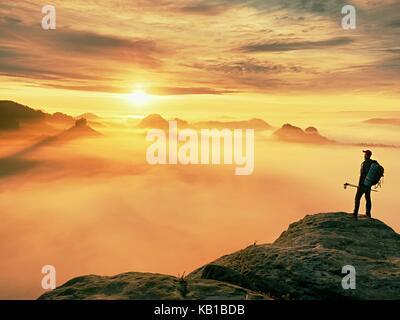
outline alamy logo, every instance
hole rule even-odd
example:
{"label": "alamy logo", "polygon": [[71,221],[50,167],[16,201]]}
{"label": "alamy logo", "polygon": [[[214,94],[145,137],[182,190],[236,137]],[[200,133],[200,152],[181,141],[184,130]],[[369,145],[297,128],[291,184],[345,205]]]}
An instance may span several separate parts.
{"label": "alamy logo", "polygon": [[[356,8],[352,5],[346,5],[342,7],[341,12],[343,16],[341,25],[344,30],[356,29]],[[41,25],[44,30],[56,30],[56,10],[55,6],[51,5],[44,5],[41,11],[45,16],[42,19]]]}
{"label": "alamy logo", "polygon": [[347,274],[342,280],[342,288],[345,290],[350,290],[348,289],[355,290],[356,288],[356,270],[354,266],[350,265],[347,265],[342,268],[342,274]]}
{"label": "alamy logo", "polygon": [[46,265],[42,267],[42,274],[46,275],[42,278],[41,284],[43,289],[46,290],[54,290],[56,287],[56,270],[54,266],[50,265]]}
{"label": "alamy logo", "polygon": [[345,5],[342,9],[342,14],[345,15],[342,19],[342,27],[344,30],[355,29],[356,29],[356,9],[354,6],[350,5]]}
{"label": "alamy logo", "polygon": [[47,5],[42,8],[41,12],[45,15],[42,19],[42,23],[41,24],[43,29],[46,30],[55,30],[56,28],[56,9],[54,6],[50,5]]}
{"label": "alamy logo", "polygon": [[148,132],[146,140],[154,143],[147,148],[146,156],[147,162],[152,165],[160,164],[164,165],[168,164],[173,165],[177,164],[188,165],[190,164],[197,165],[217,164],[236,165],[236,175],[251,175],[254,170],[254,129],[224,129],[220,130],[214,129],[201,129],[200,131],[192,129],[188,129],[178,130],[177,121],[169,121],[169,130],[153,129]]}

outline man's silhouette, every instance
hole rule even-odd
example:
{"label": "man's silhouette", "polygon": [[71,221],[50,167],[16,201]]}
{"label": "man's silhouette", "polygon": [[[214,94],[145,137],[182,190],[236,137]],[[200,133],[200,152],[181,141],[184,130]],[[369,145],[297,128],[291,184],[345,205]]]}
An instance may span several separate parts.
{"label": "man's silhouette", "polygon": [[365,195],[366,203],[366,215],[371,219],[371,210],[372,206],[371,199],[371,187],[365,186],[364,181],[367,176],[371,166],[375,161],[371,159],[373,153],[369,150],[364,150],[364,161],[361,166],[360,177],[357,192],[355,198],[355,206],[353,216],[357,218],[360,205],[360,201],[363,195]]}

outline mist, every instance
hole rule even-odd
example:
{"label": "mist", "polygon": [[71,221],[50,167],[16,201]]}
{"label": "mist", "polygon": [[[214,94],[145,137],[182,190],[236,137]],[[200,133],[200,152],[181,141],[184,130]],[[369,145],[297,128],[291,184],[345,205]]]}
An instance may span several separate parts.
{"label": "mist", "polygon": [[[357,183],[362,156],[362,147],[341,144],[325,145],[287,143],[270,139],[270,132],[256,134],[254,174],[247,176],[235,176],[233,166],[189,166],[179,165],[149,166],[145,158],[147,144],[144,132],[126,127],[107,129],[102,137],[76,140],[64,143],[54,142],[36,145],[42,138],[26,138],[22,135],[1,142],[0,177],[0,212],[2,216],[0,251],[2,262],[0,266],[0,299],[34,299],[43,293],[41,268],[45,265],[55,265],[57,272],[57,286],[74,277],[86,274],[112,275],[130,271],[165,273],[175,275],[186,273],[226,253],[238,250],[254,243],[272,242],[293,222],[309,214],[323,212],[352,211],[355,190],[342,188],[345,182]],[[385,167],[386,175],[383,188],[373,195],[373,217],[382,220],[399,231],[400,225],[397,184],[400,174],[397,168],[400,151],[396,148],[374,148],[374,157]],[[348,121],[347,127],[338,117],[337,121],[303,117],[292,123],[300,126],[317,125],[322,133],[334,139],[340,138],[348,142],[360,142],[361,137],[371,143],[392,143],[393,128],[369,127],[367,137],[361,134],[366,132],[365,125]],[[279,119],[273,119],[274,124],[279,125]]]}

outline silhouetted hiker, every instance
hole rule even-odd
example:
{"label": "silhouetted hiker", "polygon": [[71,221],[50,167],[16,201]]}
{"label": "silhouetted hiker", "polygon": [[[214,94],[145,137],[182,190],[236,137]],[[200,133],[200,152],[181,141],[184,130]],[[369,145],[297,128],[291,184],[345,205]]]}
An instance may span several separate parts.
{"label": "silhouetted hiker", "polygon": [[357,218],[360,205],[360,201],[363,195],[365,195],[366,203],[366,215],[371,219],[371,210],[372,206],[371,197],[371,186],[365,186],[365,180],[370,170],[372,164],[377,162],[371,159],[373,153],[369,150],[364,150],[364,161],[361,166],[360,177],[357,192],[355,198],[355,206],[353,214],[355,218]]}

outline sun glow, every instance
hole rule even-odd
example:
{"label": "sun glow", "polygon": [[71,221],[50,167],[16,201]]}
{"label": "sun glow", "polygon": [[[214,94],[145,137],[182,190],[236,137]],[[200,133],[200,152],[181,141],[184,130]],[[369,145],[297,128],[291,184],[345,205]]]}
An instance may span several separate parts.
{"label": "sun glow", "polygon": [[143,105],[147,103],[151,100],[151,96],[143,89],[137,89],[129,95],[129,100],[139,105]]}

